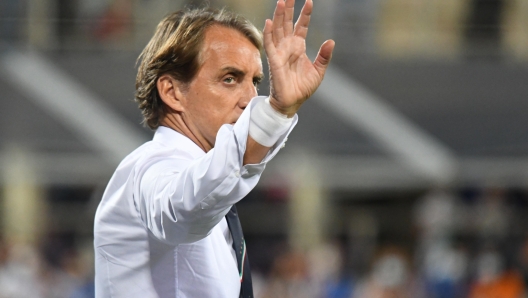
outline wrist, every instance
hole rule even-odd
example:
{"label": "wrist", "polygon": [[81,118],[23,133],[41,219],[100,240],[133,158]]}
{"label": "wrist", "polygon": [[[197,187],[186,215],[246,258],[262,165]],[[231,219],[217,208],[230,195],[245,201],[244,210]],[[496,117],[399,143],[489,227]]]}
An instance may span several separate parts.
{"label": "wrist", "polygon": [[268,147],[272,147],[284,133],[286,133],[291,126],[294,118],[290,118],[285,114],[281,113],[272,107],[268,97],[264,101],[260,101],[252,108],[251,112],[249,130],[249,134],[255,141],[264,146]]}
{"label": "wrist", "polygon": [[277,112],[281,114],[286,116],[288,118],[293,118],[296,113],[298,109],[295,105],[287,108],[284,108],[280,106],[277,104],[278,100],[277,100],[272,96],[270,96],[269,99],[269,103],[272,108]]}

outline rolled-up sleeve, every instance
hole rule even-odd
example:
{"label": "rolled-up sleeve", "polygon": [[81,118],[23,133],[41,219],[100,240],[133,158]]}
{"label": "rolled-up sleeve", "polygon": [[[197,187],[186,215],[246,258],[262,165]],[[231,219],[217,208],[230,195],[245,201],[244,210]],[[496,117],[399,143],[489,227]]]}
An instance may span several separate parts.
{"label": "rolled-up sleeve", "polygon": [[154,236],[165,243],[175,245],[197,241],[207,236],[226,214],[232,205],[244,198],[256,185],[266,165],[277,153],[297,122],[297,115],[288,131],[282,136],[262,162],[258,164],[243,165],[243,158],[246,147],[251,110],[258,101],[266,99],[258,96],[252,100],[235,125],[223,125],[218,132],[214,149],[201,157],[193,160],[177,154],[164,152],[155,152],[137,164],[134,179],[135,186],[134,201],[136,208],[143,223]]}

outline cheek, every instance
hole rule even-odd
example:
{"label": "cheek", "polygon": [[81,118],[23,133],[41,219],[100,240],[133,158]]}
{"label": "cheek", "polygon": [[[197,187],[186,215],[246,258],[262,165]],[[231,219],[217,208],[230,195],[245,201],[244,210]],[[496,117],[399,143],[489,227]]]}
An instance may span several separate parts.
{"label": "cheek", "polygon": [[199,88],[195,88],[195,90],[192,90],[189,95],[188,100],[188,106],[192,109],[194,113],[198,112],[205,111],[209,108],[210,102],[211,101],[207,100],[211,98],[210,94],[206,90]]}

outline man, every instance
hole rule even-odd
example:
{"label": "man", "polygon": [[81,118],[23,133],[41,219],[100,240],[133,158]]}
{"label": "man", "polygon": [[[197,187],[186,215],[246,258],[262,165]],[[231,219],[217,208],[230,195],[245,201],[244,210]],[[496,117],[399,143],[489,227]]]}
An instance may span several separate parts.
{"label": "man", "polygon": [[274,157],[297,121],[296,112],[307,98],[315,92],[323,77],[334,47],[334,41],[324,42],[314,63],[305,54],[305,40],[313,4],[311,0],[307,0],[295,25],[293,19],[294,0],[278,0],[273,20],[266,20],[262,40],[270,64],[271,90],[269,98],[257,97],[256,86],[263,76],[260,57],[261,37],[257,29],[246,20],[227,12],[208,9],[178,11],[168,16],[159,24],[153,37],[142,53],[136,83],[136,98],[148,126],[156,130],[153,140],[141,146],[123,160],[110,180],[95,217],[96,297],[252,297],[249,271],[243,238],[233,205],[245,197],[258,181],[266,163]]}

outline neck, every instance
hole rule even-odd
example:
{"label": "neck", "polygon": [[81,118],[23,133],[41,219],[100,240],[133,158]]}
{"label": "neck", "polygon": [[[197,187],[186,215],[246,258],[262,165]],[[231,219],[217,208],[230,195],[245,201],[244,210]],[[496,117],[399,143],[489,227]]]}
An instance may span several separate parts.
{"label": "neck", "polygon": [[187,137],[197,145],[205,152],[207,152],[213,148],[203,137],[200,138],[197,134],[193,133],[192,129],[187,124],[180,113],[167,113],[160,123],[161,126],[164,126],[172,129]]}

